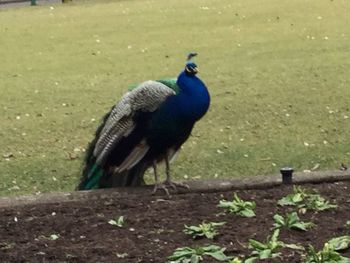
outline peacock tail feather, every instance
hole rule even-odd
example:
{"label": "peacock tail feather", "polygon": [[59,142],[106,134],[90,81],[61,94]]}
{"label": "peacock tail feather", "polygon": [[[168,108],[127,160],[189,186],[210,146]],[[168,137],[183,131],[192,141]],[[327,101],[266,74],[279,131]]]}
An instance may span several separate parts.
{"label": "peacock tail feather", "polygon": [[97,189],[99,185],[99,181],[101,177],[102,177],[104,173],[102,169],[96,164],[94,164],[90,170],[88,175],[86,176],[90,179],[89,180],[84,187],[84,190]]}
{"label": "peacock tail feather", "polygon": [[[81,179],[79,184],[77,188],[77,190],[85,190],[94,189],[99,187],[98,181],[100,181],[98,179],[103,176],[103,171],[96,163],[96,159],[93,154],[98,138],[102,130],[114,107],[112,107],[112,109],[104,116],[100,125],[96,130],[94,139],[90,142],[86,151],[85,160]],[[93,183],[90,182],[90,180],[93,180]]]}

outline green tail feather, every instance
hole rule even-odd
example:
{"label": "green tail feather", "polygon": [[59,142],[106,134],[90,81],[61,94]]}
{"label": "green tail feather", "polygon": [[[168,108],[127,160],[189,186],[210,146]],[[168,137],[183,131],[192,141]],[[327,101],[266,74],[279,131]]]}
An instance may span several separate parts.
{"label": "green tail feather", "polygon": [[88,179],[84,187],[84,190],[96,189],[99,188],[99,181],[100,179],[103,175],[103,170],[96,164],[94,164],[89,172],[87,177]]}

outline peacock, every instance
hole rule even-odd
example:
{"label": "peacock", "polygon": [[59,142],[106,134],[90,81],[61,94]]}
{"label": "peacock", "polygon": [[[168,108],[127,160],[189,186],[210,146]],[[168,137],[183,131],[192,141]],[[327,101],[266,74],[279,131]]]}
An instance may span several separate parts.
{"label": "peacock", "polygon": [[[113,187],[138,186],[145,184],[143,176],[147,169],[153,167],[155,182],[153,193],[162,188],[169,196],[168,188],[189,187],[185,184],[176,183],[171,180],[170,165],[171,160],[175,157],[181,146],[189,137],[196,122],[203,117],[208,110],[210,103],[210,96],[206,85],[196,75],[199,71],[193,60],[197,53],[189,53],[185,67],[176,79],[150,80],[143,82],[130,90],[120,99],[105,116],[87,150],[81,179],[77,189],[84,190]],[[157,166],[160,162],[165,162],[166,179],[163,183],[159,182]]]}

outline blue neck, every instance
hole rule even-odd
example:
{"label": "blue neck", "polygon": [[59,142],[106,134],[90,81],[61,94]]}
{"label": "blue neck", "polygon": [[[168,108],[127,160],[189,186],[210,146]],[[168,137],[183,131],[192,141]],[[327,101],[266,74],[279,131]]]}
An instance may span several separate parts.
{"label": "blue neck", "polygon": [[209,107],[210,101],[210,96],[207,89],[205,85],[199,78],[194,75],[189,75],[184,71],[178,76],[177,83],[180,90],[179,95],[175,96],[182,116],[187,119],[192,121],[196,121],[200,119],[207,111]]}

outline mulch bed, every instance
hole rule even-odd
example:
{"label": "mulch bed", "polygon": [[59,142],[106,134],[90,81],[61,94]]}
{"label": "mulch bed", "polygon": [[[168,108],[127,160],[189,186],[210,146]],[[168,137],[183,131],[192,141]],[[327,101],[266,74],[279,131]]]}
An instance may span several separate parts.
{"label": "mulch bed", "polygon": [[[211,244],[216,244],[226,248],[226,255],[250,254],[247,244],[250,238],[263,241],[272,233],[273,215],[277,213],[284,214],[286,208],[277,206],[277,200],[292,192],[292,186],[282,186],[264,190],[243,190],[235,191],[242,199],[255,201],[257,205],[256,212],[257,216],[253,218],[244,218],[234,215],[222,214],[223,210],[217,207],[220,199],[232,200],[233,192],[207,193],[203,194],[197,193],[174,195],[170,198],[165,196],[133,195],[129,197],[46,204],[21,206],[0,209],[0,262],[154,262],[165,263],[166,259],[176,248],[187,246],[194,247]],[[305,185],[304,187],[315,189],[323,196],[329,200],[338,204],[339,208],[316,213],[310,212],[300,216],[304,221],[312,221],[318,226],[307,232],[291,230],[281,230],[280,239],[287,243],[301,244],[305,246],[312,244],[319,250],[326,241],[335,236],[350,234],[350,229],[345,227],[345,222],[350,219],[350,182],[339,182],[326,184]],[[205,239],[195,240],[183,233],[184,225],[195,225],[200,223],[204,220],[216,222],[227,221],[226,225],[219,228],[220,234],[213,242]],[[284,249],[282,260],[276,262],[302,262],[300,255],[292,250]],[[126,225],[121,228],[108,224],[109,219],[114,219],[122,215],[125,219]],[[59,235],[58,240],[51,240],[47,237],[53,234]],[[205,257],[204,262],[218,262]],[[350,251],[345,251],[343,255],[350,256]]]}

